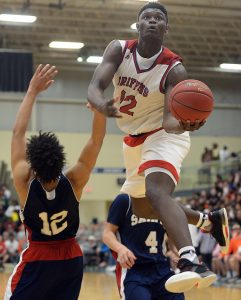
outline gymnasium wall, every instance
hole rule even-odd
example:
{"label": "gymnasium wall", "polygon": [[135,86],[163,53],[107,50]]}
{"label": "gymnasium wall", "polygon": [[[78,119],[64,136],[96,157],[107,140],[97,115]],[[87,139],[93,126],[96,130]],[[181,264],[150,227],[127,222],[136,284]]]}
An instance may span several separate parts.
{"label": "gymnasium wall", "polygon": [[[93,72],[74,72],[60,70],[59,74],[54,85],[47,91],[40,95],[39,100],[33,114],[31,129],[36,130],[42,129],[63,132],[83,132],[85,133],[90,131],[90,115],[84,106],[86,100],[88,83],[89,83]],[[232,78],[227,75],[226,79],[222,77],[212,78],[201,78],[195,77],[209,84],[215,95],[215,109],[207,124],[199,131],[195,133],[195,136],[241,136],[241,96],[240,75],[236,75]],[[0,93],[0,130],[11,130],[12,126],[18,106],[23,96],[22,94]],[[121,134],[116,125],[114,120],[110,119],[108,123],[108,133]],[[107,97],[111,97],[112,93],[112,86],[106,92]]]}

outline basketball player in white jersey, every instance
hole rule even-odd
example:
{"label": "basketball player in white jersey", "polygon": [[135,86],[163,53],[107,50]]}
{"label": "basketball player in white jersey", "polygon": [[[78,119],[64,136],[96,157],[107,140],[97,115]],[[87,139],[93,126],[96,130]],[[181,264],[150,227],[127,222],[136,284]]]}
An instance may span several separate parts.
{"label": "basketball player in white jersey", "polygon": [[[199,263],[192,243],[184,210],[170,197],[179,179],[181,165],[190,148],[190,140],[188,131],[198,130],[204,123],[198,120],[193,124],[189,122],[179,122],[172,116],[168,108],[168,97],[173,87],[181,81],[187,79],[187,74],[180,57],[163,46],[164,37],[168,30],[168,18],[166,8],[161,4],[151,2],[142,7],[138,15],[137,29],[139,34],[138,40],[121,41],[117,40],[111,42],[106,48],[102,62],[97,68],[88,89],[88,100],[95,108],[107,116],[117,118],[117,123],[121,130],[128,134],[124,139],[123,148],[127,179],[122,188],[121,192],[131,195],[133,202],[133,209],[135,214],[140,217],[146,212],[148,205],[145,200],[149,199],[152,206],[157,212],[169,236],[174,242],[179,252],[180,258],[178,266],[182,273],[172,276],[166,283],[166,288],[172,292],[183,292],[195,286],[206,287],[210,285],[215,281],[216,277],[205,265]],[[223,210],[215,216],[219,221],[219,232],[222,237],[221,246],[228,247],[227,212]],[[199,213],[191,212],[187,219],[196,219],[195,223],[202,223],[206,226],[211,224],[211,218],[201,219]],[[119,100],[105,100],[104,91],[113,80],[114,87],[114,98]]]}

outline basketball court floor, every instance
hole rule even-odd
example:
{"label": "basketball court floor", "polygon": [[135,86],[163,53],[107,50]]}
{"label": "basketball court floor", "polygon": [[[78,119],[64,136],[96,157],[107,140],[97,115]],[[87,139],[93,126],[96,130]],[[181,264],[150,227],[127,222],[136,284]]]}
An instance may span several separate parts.
{"label": "basketball court floor", "polygon": [[[80,293],[79,300],[120,300],[118,293],[115,281],[115,277],[102,273],[85,273],[82,288]],[[241,300],[241,289],[226,288],[220,287],[212,287],[207,289],[199,290],[195,289],[187,293],[186,294],[186,300]],[[5,273],[0,273],[0,300],[4,300],[3,299],[4,292],[9,275]],[[27,299],[25,300],[41,300],[43,299]]]}

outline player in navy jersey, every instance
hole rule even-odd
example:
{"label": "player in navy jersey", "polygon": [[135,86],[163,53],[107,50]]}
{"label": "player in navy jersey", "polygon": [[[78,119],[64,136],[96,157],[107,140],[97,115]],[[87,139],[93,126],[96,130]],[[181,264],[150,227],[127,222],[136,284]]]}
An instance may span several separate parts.
{"label": "player in navy jersey", "polygon": [[107,221],[105,224],[103,234],[103,241],[114,251],[114,255],[117,259],[116,270],[116,278],[121,298],[128,300],[184,300],[184,294],[174,294],[167,291],[164,286],[167,279],[171,277],[174,273],[170,268],[170,264],[164,252],[166,247],[164,237],[166,232],[154,211],[152,219],[139,218],[132,212],[132,202],[130,197],[126,194],[120,194],[114,200],[109,210]]}
{"label": "player in navy jersey", "polygon": [[[190,213],[183,209],[173,200],[171,196],[179,179],[181,165],[189,150],[190,146],[189,131],[197,130],[205,124],[197,119],[194,124],[189,121],[180,122],[171,115],[168,105],[168,99],[171,91],[175,85],[187,78],[187,73],[182,63],[182,58],[164,46],[164,37],[168,30],[168,16],[166,8],[158,2],[150,2],[139,10],[137,23],[138,39],[125,41],[119,40],[112,41],[107,47],[104,53],[102,62],[96,69],[88,90],[88,101],[107,117],[116,117],[119,128],[129,136],[124,137],[123,146],[124,160],[126,168],[126,180],[121,191],[130,195],[133,200],[133,209],[136,215],[143,217],[148,217],[143,208],[140,199],[147,197],[164,225],[168,235],[173,241],[180,255],[178,266],[182,272],[170,278],[166,283],[166,287],[169,291],[180,292],[190,289],[195,286],[206,287],[213,283],[217,277],[204,265],[199,262],[192,243],[185,214]],[[204,220],[204,226],[209,226],[214,218],[219,222],[220,243],[227,251],[229,240],[227,215],[225,209]],[[113,79],[114,87],[114,98],[119,98],[118,102],[106,99],[104,92]],[[199,218],[199,214],[191,212],[188,218]]]}
{"label": "player in navy jersey", "polygon": [[56,67],[48,65],[39,65],[30,82],[28,90],[21,104],[17,114],[12,136],[11,155],[11,164],[14,182],[21,208],[21,217],[27,233],[28,241],[28,247],[22,252],[19,262],[8,281],[4,300],[30,300],[34,299],[45,300],[78,300],[83,274],[83,261],[82,252],[75,238],[79,225],[79,201],[83,189],[89,178],[91,171],[94,166],[104,138],[106,122],[104,116],[97,112],[94,113],[91,137],[83,149],[75,165],[62,174],[65,163],[65,155],[63,147],[59,142],[56,135],[50,132],[41,132],[37,135],[31,136],[26,142],[26,132],[30,119],[33,106],[39,93],[45,90],[52,84],[57,73]]}

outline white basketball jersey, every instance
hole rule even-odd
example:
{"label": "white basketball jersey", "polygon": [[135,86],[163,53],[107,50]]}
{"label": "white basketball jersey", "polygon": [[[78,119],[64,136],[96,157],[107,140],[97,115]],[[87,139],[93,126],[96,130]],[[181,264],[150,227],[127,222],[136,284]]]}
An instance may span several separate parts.
{"label": "white basketball jersey", "polygon": [[[122,131],[129,134],[135,135],[152,131],[158,128],[162,127],[164,104],[164,90],[166,77],[171,69],[178,64],[181,63],[181,57],[172,52],[164,46],[156,58],[144,59],[143,63],[137,59],[137,40],[129,40],[127,41],[121,41],[123,57],[122,61],[113,79],[114,89],[114,98],[119,97],[120,99],[117,105],[122,118],[117,118],[117,124]],[[153,63],[148,67],[148,60]]]}

